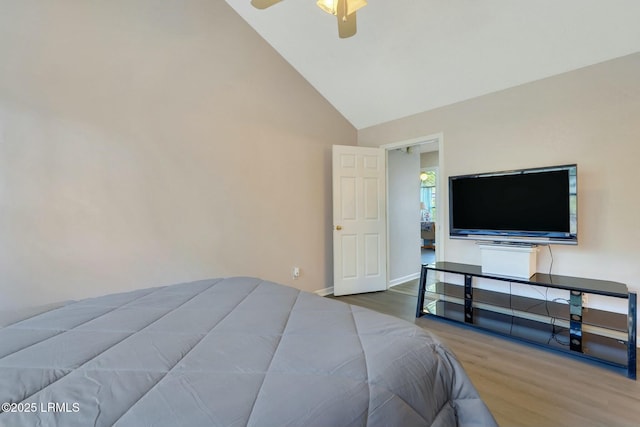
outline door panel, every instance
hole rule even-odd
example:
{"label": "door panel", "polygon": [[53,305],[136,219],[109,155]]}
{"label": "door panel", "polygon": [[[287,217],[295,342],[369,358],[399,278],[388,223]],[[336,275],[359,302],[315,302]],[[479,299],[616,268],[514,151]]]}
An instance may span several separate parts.
{"label": "door panel", "polygon": [[385,290],[387,286],[386,267],[386,189],[385,150],[377,148],[346,146],[333,146],[333,205],[334,235],[333,239],[334,255],[334,295],[340,295]]}
{"label": "door panel", "polygon": [[379,270],[380,262],[379,264],[380,254],[380,240],[378,234],[365,234],[365,277],[375,277],[379,275]]}

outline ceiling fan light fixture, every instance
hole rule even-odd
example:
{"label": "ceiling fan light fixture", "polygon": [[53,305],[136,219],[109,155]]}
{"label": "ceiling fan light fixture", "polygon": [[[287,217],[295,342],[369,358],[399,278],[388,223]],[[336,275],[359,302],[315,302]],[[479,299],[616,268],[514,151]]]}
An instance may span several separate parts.
{"label": "ceiling fan light fixture", "polygon": [[[332,15],[336,16],[338,25],[338,34],[340,38],[348,38],[353,36],[357,33],[356,11],[367,5],[367,0],[317,0],[317,5],[324,11]],[[258,9],[266,9],[282,1],[283,0],[251,0],[251,4]]]}
{"label": "ceiling fan light fixture", "polygon": [[[368,4],[366,0],[318,0],[316,5],[326,12],[333,15],[337,16],[340,10],[340,6],[345,7],[345,12],[344,16],[350,15]],[[344,6],[342,4],[344,1]]]}

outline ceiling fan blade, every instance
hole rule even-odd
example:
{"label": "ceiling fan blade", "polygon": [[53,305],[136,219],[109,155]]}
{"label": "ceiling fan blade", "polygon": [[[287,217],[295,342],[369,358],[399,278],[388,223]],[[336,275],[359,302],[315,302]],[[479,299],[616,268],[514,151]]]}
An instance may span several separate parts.
{"label": "ceiling fan blade", "polygon": [[260,9],[265,9],[278,3],[283,0],[251,0],[251,3],[255,8]]}
{"label": "ceiling fan blade", "polygon": [[349,15],[348,15],[343,18],[340,14],[337,16],[338,24],[338,32],[340,38],[347,38],[352,36],[356,34],[357,29],[356,24],[356,14],[355,12]]}

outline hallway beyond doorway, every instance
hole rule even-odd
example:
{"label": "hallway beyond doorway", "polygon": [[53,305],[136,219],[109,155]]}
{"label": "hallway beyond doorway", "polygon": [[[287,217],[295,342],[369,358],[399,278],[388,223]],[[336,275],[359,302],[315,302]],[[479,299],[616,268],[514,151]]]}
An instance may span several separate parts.
{"label": "hallway beyond doorway", "polygon": [[435,250],[433,249],[428,249],[422,248],[421,251],[421,263],[424,264],[430,264],[435,262]]}

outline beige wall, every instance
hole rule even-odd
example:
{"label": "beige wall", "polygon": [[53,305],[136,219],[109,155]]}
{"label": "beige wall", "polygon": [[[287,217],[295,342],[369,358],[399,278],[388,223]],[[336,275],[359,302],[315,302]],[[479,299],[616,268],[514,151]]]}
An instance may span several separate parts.
{"label": "beige wall", "polygon": [[[570,163],[578,163],[578,206],[579,246],[553,246],[553,273],[607,279],[626,283],[633,289],[640,290],[640,251],[638,247],[640,240],[640,200],[637,188],[637,175],[640,152],[640,53],[604,63],[366,129],[359,130],[359,145],[374,146],[443,132],[440,184],[445,183],[448,175]],[[481,255],[474,242],[443,239],[444,260],[479,264]],[[538,271],[547,271],[550,265],[548,250],[543,248],[538,257]],[[448,230],[448,215],[446,203],[441,203],[443,227]],[[444,185],[440,194],[447,194]]]}
{"label": "beige wall", "polygon": [[[0,309],[22,307],[130,289],[225,275],[254,275],[311,290],[332,286],[330,182],[330,145],[356,143],[356,130],[223,1],[147,0],[96,2],[22,0],[18,2],[0,0],[0,239]],[[290,268],[300,266],[302,277],[293,281]]]}

